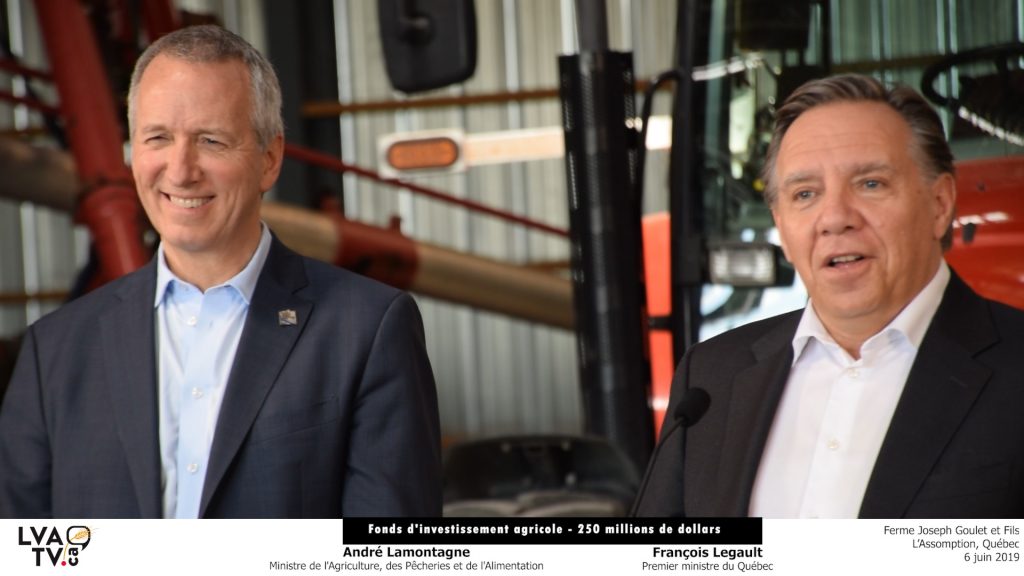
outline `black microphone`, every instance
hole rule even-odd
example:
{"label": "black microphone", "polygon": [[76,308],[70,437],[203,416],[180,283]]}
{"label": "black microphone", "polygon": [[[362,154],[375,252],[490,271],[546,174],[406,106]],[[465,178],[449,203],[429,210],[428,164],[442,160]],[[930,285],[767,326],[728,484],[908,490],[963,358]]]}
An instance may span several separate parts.
{"label": "black microphone", "polygon": [[[672,413],[673,421],[667,430],[662,435],[662,439],[656,447],[651,457],[640,489],[638,493],[629,516],[635,516],[640,503],[648,485],[656,461],[661,449],[678,429],[686,429],[696,424],[706,413],[710,405],[710,397],[705,389],[694,387],[686,390],[682,398]],[[685,436],[683,440],[681,458],[685,467]]]}
{"label": "black microphone", "polygon": [[706,390],[695,387],[689,389],[684,393],[684,397],[677,406],[672,416],[676,419],[672,426],[680,425],[688,428],[696,424],[706,413],[710,405],[710,397]]}

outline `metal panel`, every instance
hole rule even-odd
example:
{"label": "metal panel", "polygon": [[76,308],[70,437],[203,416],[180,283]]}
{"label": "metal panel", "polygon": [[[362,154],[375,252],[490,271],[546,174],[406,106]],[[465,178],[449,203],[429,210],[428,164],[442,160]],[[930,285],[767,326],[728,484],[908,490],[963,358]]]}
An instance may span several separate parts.
{"label": "metal panel", "polygon": [[[438,383],[444,433],[455,438],[518,432],[562,432],[579,430],[579,392],[573,368],[571,334],[419,297],[427,332],[428,346]],[[403,232],[418,239],[493,258],[514,261],[567,258],[566,242],[424,199],[365,182],[346,184],[346,208],[350,217],[383,225],[394,214],[401,215]],[[477,2],[479,37],[478,68],[475,76],[461,86],[440,90],[441,94],[475,93],[554,86],[559,37],[558,5],[550,2]],[[376,135],[399,130],[458,128],[471,132],[558,125],[558,105],[551,103],[488,105],[473,108],[362,114],[341,119],[345,159],[363,165],[376,166]],[[464,174],[418,177],[415,181],[461,196],[565,226],[564,177],[557,161],[527,165],[481,167]],[[339,58],[340,93],[343,101],[381,100],[396,97],[384,77],[374,4],[339,0],[335,3]],[[533,30],[538,36],[523,36],[519,30]]]}

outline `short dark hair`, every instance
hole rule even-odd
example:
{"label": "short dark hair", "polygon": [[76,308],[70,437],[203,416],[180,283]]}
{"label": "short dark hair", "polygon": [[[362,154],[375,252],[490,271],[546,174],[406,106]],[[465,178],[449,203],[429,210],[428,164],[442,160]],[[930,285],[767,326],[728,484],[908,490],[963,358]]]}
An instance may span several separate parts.
{"label": "short dark hair", "polygon": [[[777,159],[782,140],[796,119],[805,112],[813,108],[831,103],[850,102],[879,102],[887,105],[901,116],[907,123],[913,135],[914,155],[928,178],[933,179],[943,174],[955,174],[954,159],[946,138],[942,122],[937,113],[917,91],[907,86],[899,85],[888,88],[875,78],[856,74],[845,74],[809,81],[801,86],[789,96],[777,111],[773,133],[762,171],[765,201],[771,206],[777,199],[777,184],[774,180]],[[951,226],[942,240],[946,249],[951,244]]]}
{"label": "short dark hair", "polygon": [[129,131],[133,130],[138,86],[145,70],[157,55],[163,54],[189,62],[222,62],[236,59],[246,65],[250,79],[251,121],[260,145],[265,147],[278,135],[282,135],[284,130],[281,109],[282,98],[278,79],[270,62],[243,38],[219,26],[213,25],[202,25],[180,29],[162,37],[148,47],[138,59],[131,77],[128,99],[128,113]]}

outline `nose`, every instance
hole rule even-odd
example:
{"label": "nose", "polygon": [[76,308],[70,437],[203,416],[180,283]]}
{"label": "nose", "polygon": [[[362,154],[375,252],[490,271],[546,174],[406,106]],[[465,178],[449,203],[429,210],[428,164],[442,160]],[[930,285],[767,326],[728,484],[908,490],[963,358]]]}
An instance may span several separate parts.
{"label": "nose", "polygon": [[836,186],[826,192],[821,200],[820,207],[821,207],[816,224],[818,234],[825,235],[841,234],[858,228],[862,221],[855,204],[855,197],[852,191],[844,186]]}
{"label": "nose", "polygon": [[170,184],[179,188],[186,188],[196,183],[200,177],[200,172],[196,147],[192,143],[186,142],[177,143],[170,152],[165,172],[165,177]]}

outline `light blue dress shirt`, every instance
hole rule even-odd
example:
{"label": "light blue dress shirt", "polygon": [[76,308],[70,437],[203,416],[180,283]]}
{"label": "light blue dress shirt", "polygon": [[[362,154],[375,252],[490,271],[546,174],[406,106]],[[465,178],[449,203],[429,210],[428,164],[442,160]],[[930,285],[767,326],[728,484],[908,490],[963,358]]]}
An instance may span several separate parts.
{"label": "light blue dress shirt", "polygon": [[207,464],[222,401],[253,293],[270,248],[271,236],[266,225],[261,224],[261,236],[257,249],[244,269],[231,279],[204,292],[176,276],[167,265],[162,244],[158,251],[156,295],[154,304],[156,313],[159,405],[159,430],[162,469],[161,483],[164,518],[197,518],[207,469]]}

